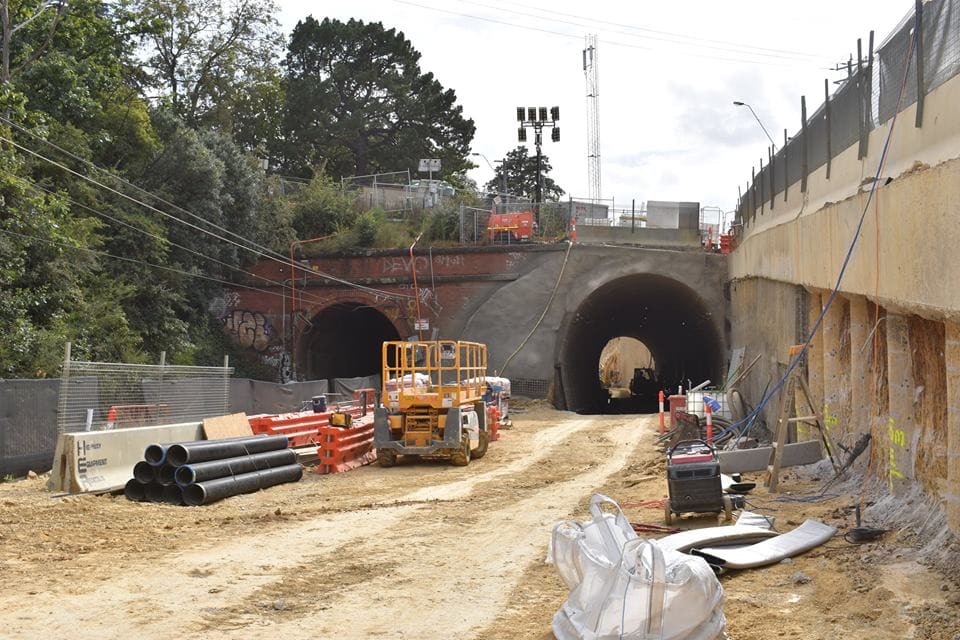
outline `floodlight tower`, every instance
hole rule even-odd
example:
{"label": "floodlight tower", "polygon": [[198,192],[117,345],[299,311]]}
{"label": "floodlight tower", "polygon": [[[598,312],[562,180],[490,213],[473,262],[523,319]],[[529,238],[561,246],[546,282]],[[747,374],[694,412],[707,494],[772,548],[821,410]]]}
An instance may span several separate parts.
{"label": "floodlight tower", "polygon": [[533,128],[535,133],[535,143],[537,155],[536,198],[535,211],[537,224],[539,224],[540,205],[543,197],[542,154],[542,131],[545,126],[552,127],[551,134],[551,141],[560,142],[560,130],[557,122],[560,116],[558,106],[550,107],[548,119],[548,107],[516,107],[518,125],[518,141],[522,143],[527,141],[526,128]]}
{"label": "floodlight tower", "polygon": [[601,197],[601,175],[600,152],[599,123],[599,92],[598,69],[597,35],[589,35],[585,37],[586,47],[583,51],[583,69],[586,81],[586,88],[588,123],[587,150],[589,199],[596,204]]}

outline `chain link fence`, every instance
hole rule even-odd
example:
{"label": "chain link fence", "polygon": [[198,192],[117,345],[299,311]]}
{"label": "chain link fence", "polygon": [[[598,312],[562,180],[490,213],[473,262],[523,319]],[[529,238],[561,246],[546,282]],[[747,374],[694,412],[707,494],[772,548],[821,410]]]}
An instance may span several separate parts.
{"label": "chain link fence", "polygon": [[[513,202],[489,208],[484,208],[461,205],[459,213],[459,239],[461,244],[515,244],[519,242],[555,242],[568,236],[571,220],[570,203],[550,201],[539,204],[527,202]],[[501,219],[491,226],[491,216],[503,214],[522,214],[531,213],[530,219],[537,222],[530,227],[530,232],[520,221]]]}
{"label": "chain link fence", "polygon": [[230,379],[233,369],[228,366],[214,367],[156,365],[70,361],[68,355],[62,370],[57,418],[57,433],[147,426],[194,421],[228,413],[230,405]]}
{"label": "chain link fence", "polygon": [[[801,103],[801,129],[778,150],[760,161],[760,172],[754,172],[739,200],[736,218],[747,227],[766,209],[776,210],[778,205],[806,190],[806,176],[826,165],[826,178],[830,178],[830,161],[854,144],[858,144],[858,159],[867,156],[869,133],[895,116],[899,99],[901,111],[920,101],[915,127],[922,126],[922,98],[960,73],[960,0],[931,0],[920,4],[920,13],[910,12],[874,52],[872,36],[859,60],[847,63],[847,76],[831,96],[826,79],[823,104],[809,115],[805,111],[805,98]],[[797,193],[791,194],[790,187],[798,183]]]}

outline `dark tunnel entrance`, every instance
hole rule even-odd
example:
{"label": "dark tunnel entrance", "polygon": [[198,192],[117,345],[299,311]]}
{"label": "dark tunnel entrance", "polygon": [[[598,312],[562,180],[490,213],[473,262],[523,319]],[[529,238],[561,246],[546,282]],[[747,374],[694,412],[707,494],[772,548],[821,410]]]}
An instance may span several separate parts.
{"label": "dark tunnel entrance", "polygon": [[[718,380],[722,365],[722,343],[712,311],[695,291],[674,279],[654,274],[639,274],[623,277],[603,285],[587,297],[570,319],[560,347],[560,388],[566,408],[582,413],[647,412],[657,410],[655,386],[669,392],[680,385],[697,384],[707,379]],[[608,390],[603,387],[599,375],[601,355],[609,340],[618,337],[630,337],[642,342],[649,351],[654,367],[656,385],[636,385],[637,394],[625,399],[611,400]]]}
{"label": "dark tunnel entrance", "polygon": [[356,377],[380,374],[381,366],[382,342],[390,340],[399,340],[399,334],[388,318],[375,308],[357,303],[339,303],[326,308],[314,317],[310,329],[303,334],[302,342],[309,379],[322,379]]}

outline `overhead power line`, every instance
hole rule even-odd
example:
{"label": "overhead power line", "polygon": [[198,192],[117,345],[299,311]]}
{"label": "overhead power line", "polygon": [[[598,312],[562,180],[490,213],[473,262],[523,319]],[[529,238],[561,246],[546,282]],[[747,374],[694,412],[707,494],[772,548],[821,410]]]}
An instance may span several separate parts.
{"label": "overhead power line", "polygon": [[[610,32],[631,37],[685,46],[692,46],[729,53],[761,57],[788,59],[800,59],[806,61],[819,57],[812,54],[772,50],[761,51],[757,50],[751,51],[752,47],[718,41],[707,40],[685,35],[659,31],[589,18],[547,10],[538,9],[541,13],[576,17],[593,23],[611,25],[623,28],[655,34],[651,35],[615,29],[605,29]],[[573,21],[498,7],[473,0],[458,0],[461,2],[505,13],[579,27],[588,30],[597,28],[595,26]],[[687,40],[677,40],[682,37]]]}
{"label": "overhead power line", "polygon": [[102,251],[55,241],[50,239],[3,229],[0,229],[0,233],[11,236],[43,242],[52,245],[127,262],[141,265],[174,273],[188,277],[201,279],[259,292],[280,297],[286,297],[285,294],[236,283],[202,274],[193,273],[173,267],[148,262],[124,256],[120,256]]}
{"label": "overhead power line", "polygon": [[[699,36],[661,30],[627,24],[574,14],[561,12],[551,9],[546,9],[507,0],[494,0],[494,1],[546,13],[579,19],[594,23],[614,26],[632,30],[683,39],[680,44],[698,44],[707,43],[732,47],[743,50],[752,50],[799,57],[807,57],[819,60],[824,56],[798,51],[764,47],[728,41],[706,38]],[[479,4],[470,0],[459,0],[463,2],[468,2],[472,4]],[[508,11],[504,9],[497,10]]]}
{"label": "overhead power line", "polygon": [[[250,246],[244,245],[200,227],[100,182],[69,167],[2,136],[0,138],[27,153],[47,162],[97,186],[161,215],[244,250],[283,265],[291,265],[288,258],[241,235],[214,223],[124,179],[101,167],[62,148],[1,115],[0,120],[36,139],[71,158],[124,184],[227,235],[237,238]],[[307,268],[294,262],[292,268],[314,277],[319,276],[340,284],[386,298],[412,298],[409,294],[395,293],[369,287],[355,283],[322,271]]]}
{"label": "overhead power line", "polygon": [[[6,171],[7,176],[17,181],[26,187],[56,197],[63,198],[73,206],[89,212],[120,225],[131,229],[143,235],[159,240],[164,243],[200,257],[232,270],[262,281],[267,284],[276,286],[287,292],[292,291],[291,287],[283,283],[230,264],[196,250],[174,242],[166,238],[99,210],[78,202],[66,195],[27,181],[21,177]],[[321,303],[330,300],[310,294],[308,299],[312,302]],[[262,289],[256,288],[255,290],[264,293],[275,293]]]}
{"label": "overhead power line", "polygon": [[[407,0],[394,0],[394,2],[427,10],[501,25],[531,31],[580,40],[582,36],[570,33],[530,26],[493,18],[464,13],[421,4]],[[678,49],[670,49],[669,53],[684,56],[698,58],[706,58],[712,61],[722,61],[765,66],[790,67],[800,66],[805,62],[811,65],[814,61],[793,60],[791,65],[788,60],[753,59],[728,57],[708,53],[700,53]],[[604,39],[604,43],[608,45],[637,50],[665,52],[665,49]],[[595,30],[590,26],[573,23],[582,28],[588,30]],[[761,56],[761,58],[768,58],[772,56]]]}

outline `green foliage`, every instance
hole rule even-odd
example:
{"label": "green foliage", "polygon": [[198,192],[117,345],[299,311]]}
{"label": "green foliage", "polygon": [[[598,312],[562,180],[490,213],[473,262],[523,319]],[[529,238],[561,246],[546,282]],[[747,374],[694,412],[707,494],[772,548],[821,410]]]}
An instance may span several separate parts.
{"label": "green foliage", "polygon": [[422,227],[423,239],[428,242],[442,242],[459,240],[460,228],[460,221],[459,206],[453,206],[437,207],[429,211],[424,217]]}
{"label": "green foliage", "polygon": [[[519,146],[509,152],[501,163],[497,164],[495,175],[486,185],[487,190],[497,192],[502,191],[505,177],[506,188],[508,193],[526,198],[532,201],[536,201],[537,189],[537,177],[538,173],[536,155],[529,155],[526,146]],[[552,167],[547,156],[542,153],[541,158],[541,169],[543,177],[542,188],[542,196],[544,202],[556,200],[565,193],[549,176]]]}
{"label": "green foliage", "polygon": [[402,33],[379,24],[350,19],[347,23],[327,18],[320,22],[310,16],[297,24],[290,39],[286,61],[286,97],[283,120],[283,136],[274,148],[286,170],[304,176],[311,166],[325,161],[328,172],[335,177],[370,174],[379,171],[416,170],[419,158],[441,158],[444,173],[459,173],[468,167],[467,154],[476,128],[472,120],[466,119],[453,91],[445,88],[429,73],[423,73],[419,66],[420,54]]}
{"label": "green foliage", "polygon": [[304,240],[327,236],[352,227],[358,213],[353,200],[341,191],[339,184],[335,183],[321,171],[300,191],[288,199],[290,211],[289,219],[298,239]]}
{"label": "green foliage", "polygon": [[272,0],[234,0],[230,2],[219,0],[132,0],[132,11],[140,20],[151,23],[154,28],[144,31],[142,41],[150,53],[146,66],[146,79],[150,86],[159,90],[171,112],[190,125],[223,125],[228,118],[234,104],[240,100],[249,70],[271,65],[279,42],[274,15],[276,7]]}
{"label": "green foliage", "polygon": [[367,211],[360,214],[357,218],[351,231],[355,237],[358,246],[363,247],[370,247],[375,244],[377,228],[384,217],[382,210],[375,211]]}
{"label": "green foliage", "polygon": [[559,240],[566,237],[569,220],[569,212],[563,207],[562,203],[546,203],[540,207],[540,216],[539,220],[540,228],[540,234],[543,240]]}
{"label": "green foliage", "polygon": [[[210,309],[225,294],[223,281],[242,280],[259,253],[236,245],[263,245],[286,256],[295,239],[328,238],[301,246],[301,252],[407,247],[420,232],[426,243],[457,241],[460,202],[474,205],[467,176],[469,148],[475,130],[453,93],[420,67],[420,55],[402,33],[378,23],[303,20],[291,34],[284,68],[276,63],[285,51],[276,30],[274,0],[70,0],[51,4],[42,0],[10,3],[12,34],[10,77],[0,76],[0,115],[17,126],[0,125],[0,135],[38,154],[0,142],[0,331],[0,377],[56,376],[67,340],[75,357],[102,361],[155,362],[161,351],[178,364],[220,364],[226,353],[240,375],[275,380],[277,372],[252,351],[233,344]],[[462,191],[441,207],[392,221],[382,209],[367,210],[340,189],[338,177],[381,170],[415,169],[421,157],[441,158],[445,178]],[[311,177],[299,191],[263,171],[262,158],[271,170]]]}

